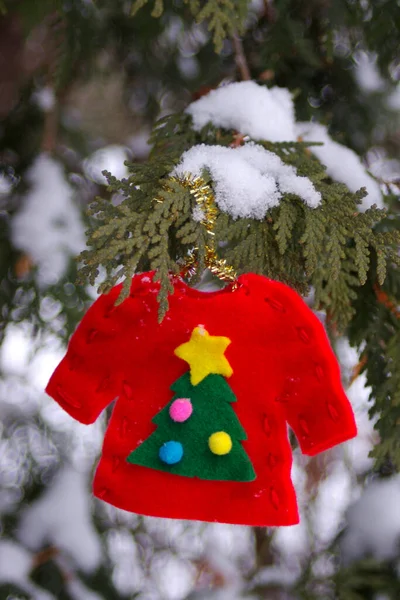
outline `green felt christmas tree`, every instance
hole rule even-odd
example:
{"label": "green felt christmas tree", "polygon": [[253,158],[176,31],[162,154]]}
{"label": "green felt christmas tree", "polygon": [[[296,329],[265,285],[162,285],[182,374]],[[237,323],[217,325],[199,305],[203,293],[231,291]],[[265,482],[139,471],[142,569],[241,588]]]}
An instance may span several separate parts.
{"label": "green felt christmas tree", "polygon": [[153,421],[158,428],[136,449],[130,454],[127,460],[131,463],[184,476],[210,480],[253,481],[256,476],[250,460],[241,443],[247,436],[230,403],[237,401],[235,395],[223,376],[216,374],[210,374],[197,385],[192,385],[188,371],[170,387],[175,394],[171,401],[154,417]]}

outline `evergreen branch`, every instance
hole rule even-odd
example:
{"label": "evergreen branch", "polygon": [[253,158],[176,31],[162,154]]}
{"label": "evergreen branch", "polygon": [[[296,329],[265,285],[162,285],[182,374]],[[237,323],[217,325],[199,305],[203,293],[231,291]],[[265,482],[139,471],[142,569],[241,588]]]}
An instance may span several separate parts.
{"label": "evergreen branch", "polygon": [[[248,14],[250,0],[206,0],[202,4],[197,0],[184,0],[189,6],[191,12],[198,23],[208,21],[208,29],[213,33],[213,40],[216,52],[220,53],[222,49],[224,40],[229,37],[233,38],[239,33],[243,32],[245,20]],[[160,18],[164,11],[164,5],[163,0],[155,0],[153,9],[151,15],[156,18]],[[148,4],[149,0],[135,0],[131,7],[131,16],[135,16],[139,10]]]}
{"label": "evergreen branch", "polygon": [[326,235],[326,231],[324,214],[322,210],[316,211],[306,211],[304,233],[300,239],[300,243],[303,244],[303,254],[305,258],[305,267],[307,275],[311,275],[315,270],[318,264],[320,257],[319,253],[324,241]]}
{"label": "evergreen branch", "polygon": [[157,121],[153,129],[148,143],[153,146],[150,155],[150,160],[161,155],[166,152],[175,157],[180,158],[181,154],[186,150],[197,143],[196,135],[191,126],[192,120],[191,116],[184,113],[180,113],[167,116]]}
{"label": "evergreen branch", "polygon": [[[316,208],[307,207],[295,194],[284,194],[278,206],[270,210],[263,221],[251,219],[233,219],[227,214],[219,213],[216,221],[215,236],[219,257],[239,273],[252,271],[285,282],[301,293],[306,293],[310,285],[314,286],[317,306],[328,311],[331,320],[343,331],[354,316],[354,301],[357,297],[357,289],[366,282],[370,269],[371,257],[374,256],[378,281],[382,283],[388,264],[400,264],[396,249],[400,241],[400,232],[376,224],[385,223],[386,212],[373,206],[362,214],[358,209],[366,190],[351,194],[344,184],[334,182],[327,176],[324,166],[307,150],[310,144],[302,142],[262,142],[263,146],[294,167],[300,175],[307,176],[321,193],[322,203]],[[161,280],[160,299],[162,303],[160,315],[165,313],[168,290],[167,271],[178,272],[195,247],[199,270],[204,267],[207,243],[203,227],[193,220],[191,200],[177,182],[170,182],[169,176],[184,151],[199,143],[228,146],[232,144],[232,132],[219,129],[209,124],[199,132],[192,129],[190,116],[183,114],[169,116],[157,122],[152,134],[153,149],[147,163],[129,165],[130,177],[120,182],[107,173],[110,189],[126,198],[118,207],[110,207],[109,203],[98,199],[95,208],[96,220],[89,240],[92,249],[83,254],[85,272],[93,281],[101,264],[106,263],[107,280],[101,289],[109,289],[117,274],[127,277],[133,269],[154,268]]]}
{"label": "evergreen branch", "polygon": [[[166,178],[157,179],[160,174],[165,175],[165,162],[153,161],[150,173],[147,165],[135,165],[131,167],[132,175],[126,180],[118,181],[108,173],[109,190],[123,193],[125,199],[116,207],[99,197],[89,209],[90,215],[98,217],[98,223],[94,222],[88,233],[88,244],[91,248],[83,252],[80,257],[83,262],[80,272],[81,281],[86,278],[94,285],[101,265],[105,267],[107,277],[99,287],[99,292],[108,292],[118,280],[123,279],[124,283],[118,300],[118,304],[129,296],[131,278],[137,269],[150,269],[156,271],[155,279],[161,283],[159,295],[159,316],[161,320],[168,308],[168,295],[172,290],[169,273],[179,273],[182,259],[198,242],[204,248],[207,241],[202,237],[200,224],[192,220],[193,199],[188,190],[179,181]],[[150,181],[145,181],[146,176],[150,177]],[[169,170],[172,165],[168,162]]]}
{"label": "evergreen branch", "polygon": [[[154,0],[154,7],[150,15],[158,19],[162,14],[164,10],[163,0]],[[132,5],[131,10],[131,16],[135,16],[140,9],[147,4],[149,0],[135,0]]]}
{"label": "evergreen branch", "polygon": [[374,284],[374,289],[378,302],[385,306],[397,319],[400,319],[400,309],[396,305],[394,301],[389,298],[388,294],[384,291],[382,289],[378,284]]}
{"label": "evergreen branch", "polygon": [[335,277],[321,277],[322,274],[319,268],[312,279],[315,290],[315,307],[325,309],[329,315],[331,323],[335,325],[338,331],[344,331],[352,318],[355,312],[353,304],[357,296],[356,289],[359,285],[359,281],[354,272],[354,260],[343,260],[342,267]]}
{"label": "evergreen branch", "polygon": [[199,11],[199,2],[191,0],[184,0],[189,3],[197,22],[200,23],[206,19],[208,22],[208,28],[213,34],[213,40],[216,52],[220,53],[222,49],[224,39],[228,37],[232,37],[237,33],[243,32],[244,23],[248,10],[249,0],[206,0],[204,5]]}
{"label": "evergreen branch", "polygon": [[56,0],[55,4],[56,12],[53,16],[52,32],[54,41],[54,56],[50,61],[54,63],[52,76],[55,90],[58,96],[64,94],[79,70],[83,61],[87,70],[95,59],[98,41],[96,26],[96,18],[98,10],[94,4],[86,4],[84,11],[81,0],[70,0],[67,4]]}
{"label": "evergreen branch", "polygon": [[364,600],[367,595],[373,597],[388,593],[387,597],[397,598],[400,591],[400,588],[394,565],[378,559],[369,557],[364,559],[353,562],[350,566],[340,570],[334,575],[333,580],[336,589],[331,593],[327,594],[326,597],[335,598],[342,600]]}
{"label": "evergreen branch", "polygon": [[369,413],[375,420],[374,426],[379,434],[380,442],[371,452],[378,468],[390,464],[395,469],[400,470],[400,430],[400,321],[397,306],[399,302],[391,298],[400,298],[400,282],[399,271],[393,263],[388,263],[388,274],[384,288],[376,284],[376,259],[374,259],[374,265],[368,276],[368,280],[362,294],[358,292],[354,305],[355,313],[348,330],[351,344],[362,349],[362,358],[359,368],[359,373],[366,372],[366,384],[371,388],[370,397],[373,401]]}
{"label": "evergreen branch", "polygon": [[369,264],[369,258],[370,254],[369,249],[369,240],[362,236],[360,232],[356,232],[354,237],[355,243],[356,254],[355,255],[355,265],[357,268],[360,281],[362,285],[366,282]]}
{"label": "evergreen branch", "polygon": [[278,217],[273,226],[273,229],[277,231],[276,238],[280,252],[283,256],[287,248],[290,237],[298,216],[295,210],[293,210],[293,202],[288,201],[288,199],[284,199],[281,203]]}

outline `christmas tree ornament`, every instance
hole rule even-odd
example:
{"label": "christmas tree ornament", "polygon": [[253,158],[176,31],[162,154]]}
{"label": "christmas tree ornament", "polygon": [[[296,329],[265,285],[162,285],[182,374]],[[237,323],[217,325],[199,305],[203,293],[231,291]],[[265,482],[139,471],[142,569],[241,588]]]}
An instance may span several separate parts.
{"label": "christmas tree ornament", "polygon": [[172,420],[176,422],[183,422],[187,420],[190,416],[192,412],[192,407],[190,399],[186,398],[179,398],[172,402],[169,410],[169,414]]}
{"label": "christmas tree ornament", "polygon": [[286,285],[255,274],[244,274],[221,290],[207,293],[191,288],[180,277],[170,276],[173,288],[166,317],[159,324],[157,295],[161,285],[153,281],[153,271],[133,276],[129,297],[119,305],[115,304],[121,285],[98,298],[88,311],[72,337],[66,354],[50,379],[46,391],[73,417],[82,423],[93,423],[107,406],[115,400],[93,486],[95,496],[125,510],[152,516],[262,526],[292,525],[299,521],[295,493],[290,477],[292,458],[287,425],[293,430],[303,453],[312,456],[356,436],[356,427],[352,409],[342,387],[339,367],[322,324],[298,294]]}

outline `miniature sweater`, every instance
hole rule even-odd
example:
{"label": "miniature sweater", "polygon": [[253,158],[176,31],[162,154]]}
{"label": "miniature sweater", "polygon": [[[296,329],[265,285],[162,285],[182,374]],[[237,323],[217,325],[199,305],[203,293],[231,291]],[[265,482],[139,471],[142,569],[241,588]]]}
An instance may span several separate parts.
{"label": "miniature sweater", "polygon": [[[92,424],[110,403],[114,402],[93,484],[94,495],[116,507],[142,515],[259,526],[293,525],[299,521],[295,491],[291,481],[292,452],[288,435],[288,425],[293,431],[304,454],[312,456],[355,436],[357,432],[352,409],[342,387],[339,367],[322,324],[298,294],[288,286],[256,274],[241,275],[235,284],[215,292],[202,292],[189,287],[179,278],[170,278],[175,291],[169,296],[169,309],[162,322],[158,322],[158,283],[153,282],[153,272],[133,276],[129,298],[115,306],[121,287],[117,286],[94,302],[71,338],[67,352],[50,379],[46,391],[64,410],[81,423]],[[198,345],[189,376],[188,366],[195,343],[203,344],[205,337],[217,347],[220,371],[207,366],[207,350]],[[220,400],[228,394],[229,404]]]}

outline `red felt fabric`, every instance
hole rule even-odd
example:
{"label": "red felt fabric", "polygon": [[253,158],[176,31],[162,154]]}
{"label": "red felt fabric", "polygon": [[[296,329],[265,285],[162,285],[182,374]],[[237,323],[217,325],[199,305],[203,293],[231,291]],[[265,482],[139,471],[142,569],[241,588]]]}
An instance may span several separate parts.
{"label": "red felt fabric", "polygon": [[[46,391],[73,417],[84,424],[93,423],[105,407],[117,397],[105,436],[102,455],[94,479],[94,495],[122,509],[144,515],[261,526],[292,525],[299,521],[295,493],[290,477],[292,459],[286,424],[294,430],[303,453],[313,455],[351,438],[357,434],[353,412],[341,385],[339,368],[323,326],[297,293],[285,285],[254,274],[240,275],[238,288],[209,293],[195,291],[178,279],[174,279],[174,293],[170,298],[170,310],[160,325],[157,320],[157,300],[158,284],[152,283],[152,272],[133,277],[130,297],[119,306],[114,305],[120,286],[99,298],[88,311],[72,337],[66,354],[49,381]],[[174,349],[189,339],[192,329],[202,324],[211,335],[228,337],[231,342],[225,354],[234,372],[229,382],[238,400],[232,405],[249,438],[243,444],[258,476],[251,482],[207,481],[175,475],[128,463],[126,457],[155,430],[152,418],[174,397],[170,387],[187,369],[187,363],[174,355]]]}

